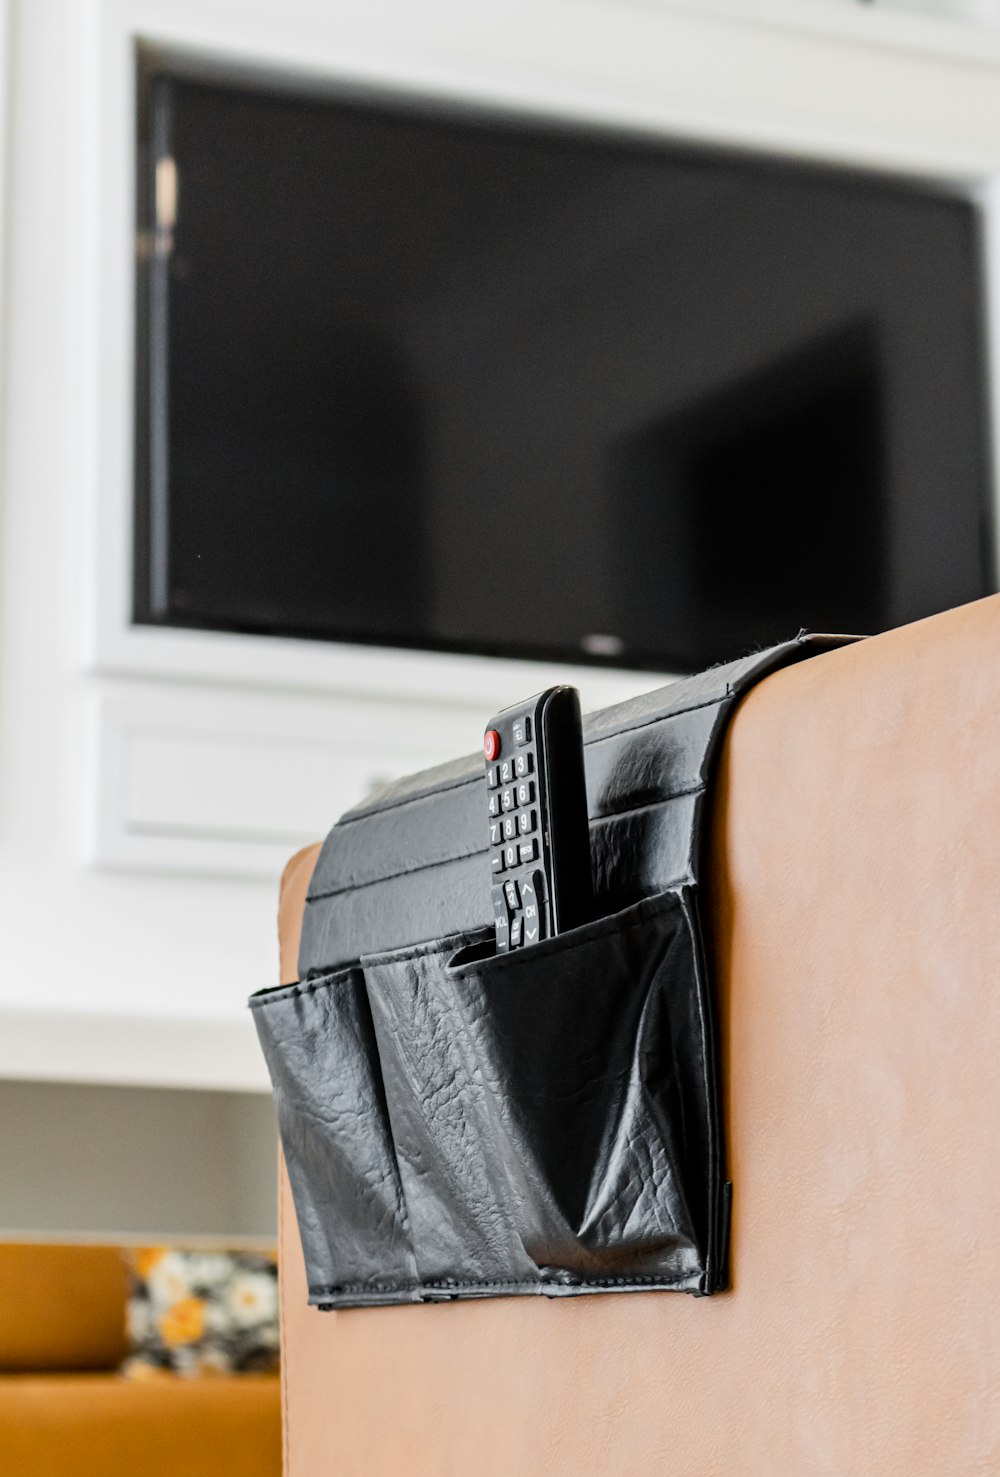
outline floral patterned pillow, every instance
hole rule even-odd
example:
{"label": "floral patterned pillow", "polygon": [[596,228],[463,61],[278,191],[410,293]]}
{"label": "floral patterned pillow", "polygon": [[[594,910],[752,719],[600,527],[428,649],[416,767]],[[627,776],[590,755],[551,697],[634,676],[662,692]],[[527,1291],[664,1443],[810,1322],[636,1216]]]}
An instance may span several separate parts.
{"label": "floral patterned pillow", "polygon": [[127,1313],[132,1352],[123,1366],[123,1374],[140,1379],[167,1373],[195,1376],[274,1370],[278,1364],[278,1310],[276,1257],[242,1252],[183,1251],[164,1248],[149,1248],[131,1252],[132,1280]]}

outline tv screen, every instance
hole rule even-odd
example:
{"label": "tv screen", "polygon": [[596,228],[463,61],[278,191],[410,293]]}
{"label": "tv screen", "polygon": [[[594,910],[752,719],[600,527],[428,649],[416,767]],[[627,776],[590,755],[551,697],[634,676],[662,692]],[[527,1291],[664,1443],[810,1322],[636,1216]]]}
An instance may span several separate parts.
{"label": "tv screen", "polygon": [[809,628],[873,632],[978,596],[994,588],[977,212],[968,201],[924,185],[382,98],[315,94],[275,82],[193,76],[160,63],[141,67],[135,620],[200,628],[685,671]]}

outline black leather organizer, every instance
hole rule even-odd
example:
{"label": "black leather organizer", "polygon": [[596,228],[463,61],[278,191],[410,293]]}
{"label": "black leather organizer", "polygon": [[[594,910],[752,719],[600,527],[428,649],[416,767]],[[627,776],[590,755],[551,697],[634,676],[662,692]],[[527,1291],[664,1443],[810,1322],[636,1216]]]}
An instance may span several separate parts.
{"label": "black leather organizer", "polygon": [[327,838],[312,879],[303,922],[299,983],[259,993],[250,1000],[270,1073],[307,1269],[310,1302],[325,1308],[520,1294],[562,1295],[656,1289],[708,1294],[726,1287],[730,1189],[726,1179],[715,1036],[715,1005],[702,942],[700,890],[707,791],[720,739],[737,697],[765,674],[846,639],[803,636],[586,718],[584,733],[596,921],[533,946],[493,955],[484,766],[478,755],[399,781],[344,816]]}

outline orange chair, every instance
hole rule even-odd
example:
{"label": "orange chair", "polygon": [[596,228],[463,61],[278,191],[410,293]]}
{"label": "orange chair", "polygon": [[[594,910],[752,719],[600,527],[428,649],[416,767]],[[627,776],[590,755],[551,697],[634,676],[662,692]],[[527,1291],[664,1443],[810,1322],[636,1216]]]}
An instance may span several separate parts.
{"label": "orange chair", "polygon": [[190,1379],[170,1376],[143,1383],[116,1373],[125,1355],[127,1264],[121,1250],[111,1246],[0,1244],[0,1471],[10,1477],[192,1477],[277,1477],[281,1470],[279,1382],[274,1374]]}

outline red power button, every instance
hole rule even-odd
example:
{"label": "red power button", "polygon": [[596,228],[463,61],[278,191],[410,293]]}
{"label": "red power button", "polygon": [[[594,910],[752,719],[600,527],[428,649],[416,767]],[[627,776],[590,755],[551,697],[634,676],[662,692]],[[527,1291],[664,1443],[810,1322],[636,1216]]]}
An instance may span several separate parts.
{"label": "red power button", "polygon": [[485,733],[483,747],[485,756],[488,761],[492,761],[496,759],[500,752],[501,742],[499,733],[495,730],[490,729]]}

